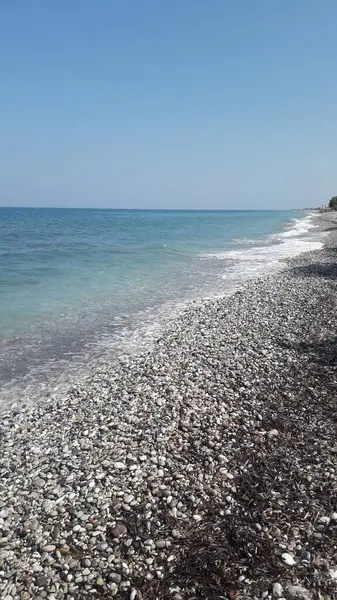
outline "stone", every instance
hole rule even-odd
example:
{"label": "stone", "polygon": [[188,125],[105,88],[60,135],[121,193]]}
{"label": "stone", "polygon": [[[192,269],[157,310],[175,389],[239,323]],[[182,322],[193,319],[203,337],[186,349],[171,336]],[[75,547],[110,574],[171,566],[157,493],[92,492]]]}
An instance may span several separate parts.
{"label": "stone", "polygon": [[56,548],[56,546],[51,544],[49,544],[47,545],[43,547],[42,546],[42,551],[45,552],[49,553],[54,551]]}
{"label": "stone", "polygon": [[308,593],[308,591],[303,587],[299,585],[292,585],[287,587],[287,592],[292,598],[296,598],[304,600],[309,600]]}
{"label": "stone", "polygon": [[118,593],[118,587],[116,583],[112,582],[113,583],[109,584],[109,589],[111,596],[115,597],[114,596]]}
{"label": "stone", "polygon": [[75,559],[71,559],[69,563],[69,568],[72,569],[76,569],[79,565],[78,561]]}
{"label": "stone", "polygon": [[126,494],[128,495],[125,495],[123,499],[125,504],[129,505],[133,500],[134,498],[134,496],[130,494]]}
{"label": "stone", "polygon": [[99,542],[98,544],[97,542],[96,548],[97,550],[101,552],[101,551],[105,551],[108,547],[108,543],[104,542]]}
{"label": "stone", "polygon": [[116,526],[111,529],[111,535],[112,533],[113,537],[118,538],[122,537],[127,534],[127,529],[125,525],[121,524],[117,524]]}
{"label": "stone", "polygon": [[155,542],[155,545],[157,549],[162,549],[166,547],[166,541],[164,540],[159,540]]}
{"label": "stone", "polygon": [[303,551],[301,554],[301,562],[310,563],[311,561],[311,553],[307,551]]}
{"label": "stone", "polygon": [[41,477],[37,477],[33,480],[35,487],[36,487],[40,488],[45,486],[45,482],[44,479],[40,478]]}
{"label": "stone", "polygon": [[282,597],[283,592],[283,588],[281,584],[279,582],[275,582],[273,586],[273,596],[278,598]]}
{"label": "stone", "polygon": [[81,560],[81,565],[84,567],[90,567],[91,565],[91,560],[89,558],[85,558]]}
{"label": "stone", "polygon": [[111,572],[113,573],[109,573],[109,580],[117,584],[119,584],[121,582],[122,578],[120,574],[115,572]]}
{"label": "stone", "polygon": [[39,587],[45,587],[48,583],[48,578],[42,575],[40,576],[38,576],[36,580],[36,585]]}
{"label": "stone", "polygon": [[294,566],[296,563],[294,559],[293,555],[292,555],[288,553],[283,553],[281,556],[282,559],[285,564],[289,566]]}
{"label": "stone", "polygon": [[126,468],[126,465],[122,462],[118,461],[114,463],[114,468],[118,470],[122,470]]}

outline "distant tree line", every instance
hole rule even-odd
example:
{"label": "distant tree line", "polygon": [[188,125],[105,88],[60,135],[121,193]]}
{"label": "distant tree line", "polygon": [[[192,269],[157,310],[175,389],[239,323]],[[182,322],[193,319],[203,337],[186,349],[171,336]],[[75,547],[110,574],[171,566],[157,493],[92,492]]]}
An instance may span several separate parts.
{"label": "distant tree line", "polygon": [[334,209],[332,210],[337,210],[337,196],[335,196],[331,198],[329,202],[329,208]]}

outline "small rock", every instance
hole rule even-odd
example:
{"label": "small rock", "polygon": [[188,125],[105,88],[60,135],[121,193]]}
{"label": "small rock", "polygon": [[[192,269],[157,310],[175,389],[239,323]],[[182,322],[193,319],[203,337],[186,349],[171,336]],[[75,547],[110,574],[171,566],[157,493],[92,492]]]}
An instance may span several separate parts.
{"label": "small rock", "polygon": [[114,528],[111,529],[111,535],[112,533],[113,537],[118,538],[122,537],[127,534],[127,529],[125,525],[121,524],[117,524]]}
{"label": "small rock", "polygon": [[48,552],[46,553],[53,552],[56,548],[56,546],[51,544],[49,544],[43,547],[42,548],[43,552]]}
{"label": "small rock", "polygon": [[5,519],[7,519],[9,515],[9,511],[6,509],[4,509],[0,511],[0,518]]}
{"label": "small rock", "polygon": [[288,587],[287,586],[287,591],[290,596],[301,599],[306,600],[308,599],[308,591],[303,587],[299,585],[292,585]]}
{"label": "small rock", "polygon": [[8,545],[9,541],[7,537],[1,537],[0,535],[0,547],[4,547]]}
{"label": "small rock", "polygon": [[39,522],[35,519],[30,520],[32,521],[26,521],[24,524],[25,529],[31,530],[32,531],[36,531],[39,527]]}
{"label": "small rock", "polygon": [[81,565],[84,567],[90,567],[91,565],[91,560],[87,558],[85,558],[81,560]]}
{"label": "small rock", "polygon": [[79,565],[78,561],[75,559],[71,559],[69,563],[69,568],[72,569],[76,569]]}
{"label": "small rock", "polygon": [[40,478],[41,477],[36,477],[34,480],[34,485],[39,488],[44,486],[45,484],[45,483],[44,479]]}
{"label": "small rock", "polygon": [[134,498],[134,496],[130,494],[128,494],[124,496],[123,500],[125,504],[129,505],[132,501]]}
{"label": "small rock", "polygon": [[293,556],[291,554],[287,553],[283,553],[281,556],[284,563],[288,565],[289,566],[294,566],[296,563]]}
{"label": "small rock", "polygon": [[121,582],[122,578],[120,574],[113,572],[109,574],[109,580],[115,583],[115,584],[119,584]]}
{"label": "small rock", "polygon": [[155,545],[157,549],[162,549],[166,547],[166,541],[164,540],[159,540],[155,542]]}
{"label": "small rock", "polygon": [[301,562],[310,563],[311,561],[311,556],[310,552],[306,551],[303,551],[301,555]]}
{"label": "small rock", "polygon": [[54,540],[58,540],[58,539],[60,535],[60,529],[56,524],[53,528],[52,532],[52,536]]}
{"label": "small rock", "polygon": [[48,580],[47,577],[43,576],[38,576],[36,580],[36,585],[39,587],[44,587],[48,584]]}
{"label": "small rock", "polygon": [[118,587],[115,582],[114,584],[113,581],[110,585],[109,583],[109,589],[111,596],[115,597],[118,592]]}
{"label": "small rock", "polygon": [[97,542],[96,549],[99,551],[105,551],[108,547],[108,543],[104,542],[99,542],[98,544]]}
{"label": "small rock", "polygon": [[281,584],[277,582],[273,584],[273,596],[277,597],[281,597],[283,592],[283,588]]}
{"label": "small rock", "polygon": [[335,568],[330,568],[329,571],[329,575],[331,579],[336,580],[337,580],[337,568],[333,567]]}
{"label": "small rock", "polygon": [[120,470],[122,470],[126,468],[126,465],[122,462],[115,462],[114,465],[115,469]]}

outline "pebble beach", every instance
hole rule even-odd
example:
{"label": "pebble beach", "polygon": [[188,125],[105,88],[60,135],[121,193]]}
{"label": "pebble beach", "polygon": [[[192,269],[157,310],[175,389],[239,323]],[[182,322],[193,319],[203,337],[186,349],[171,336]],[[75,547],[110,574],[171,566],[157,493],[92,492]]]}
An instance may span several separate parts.
{"label": "pebble beach", "polygon": [[118,599],[226,599],[231,600],[278,599],[329,600],[337,597],[337,389],[336,294],[337,272],[337,220],[332,213],[315,217],[325,247],[283,261],[278,270],[245,283],[230,297],[193,303],[157,338],[152,349],[138,356],[125,356],[101,368],[56,402],[44,402],[2,414],[0,469],[0,597],[5,600]]}

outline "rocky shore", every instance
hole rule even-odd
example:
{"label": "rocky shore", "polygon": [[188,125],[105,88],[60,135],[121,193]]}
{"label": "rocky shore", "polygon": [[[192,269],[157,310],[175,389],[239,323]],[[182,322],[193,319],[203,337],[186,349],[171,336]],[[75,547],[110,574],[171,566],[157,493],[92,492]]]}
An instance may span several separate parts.
{"label": "rocky shore", "polygon": [[137,358],[124,358],[96,372],[88,381],[58,402],[25,408],[16,414],[8,414],[2,422],[0,468],[0,595],[4,600],[113,598],[182,600],[191,598],[240,600],[273,598],[327,600],[337,597],[337,378],[336,288],[337,278],[337,221],[330,215],[315,218],[327,232],[324,249],[292,258],[281,271],[246,284],[230,298],[192,305],[156,342],[153,350]]}

